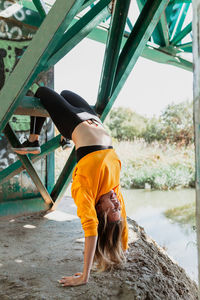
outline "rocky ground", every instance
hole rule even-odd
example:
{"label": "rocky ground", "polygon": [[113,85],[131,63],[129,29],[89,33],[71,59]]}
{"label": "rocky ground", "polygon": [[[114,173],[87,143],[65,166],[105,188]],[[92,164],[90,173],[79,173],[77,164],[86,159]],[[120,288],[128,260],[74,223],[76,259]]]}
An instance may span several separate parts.
{"label": "rocky ground", "polygon": [[197,299],[197,286],[186,274],[184,270],[169,258],[163,249],[158,246],[153,240],[146,236],[144,229],[140,227],[133,221],[129,220],[130,234],[130,246],[126,264],[119,269],[111,272],[98,273],[93,270],[89,283],[83,286],[66,288],[61,287],[57,281],[64,275],[70,275],[82,270],[83,252],[83,234],[79,220],[76,216],[76,209],[72,200],[69,196],[64,198],[54,212],[36,214],[29,216],[22,216],[14,218],[0,218],[0,299],[3,300],[27,299],[25,300],[40,299],[54,299],[59,300],[81,299],[85,300],[102,299],[108,299],[139,300],[147,299],[152,300],[161,299],[170,300],[181,299],[190,300]]}

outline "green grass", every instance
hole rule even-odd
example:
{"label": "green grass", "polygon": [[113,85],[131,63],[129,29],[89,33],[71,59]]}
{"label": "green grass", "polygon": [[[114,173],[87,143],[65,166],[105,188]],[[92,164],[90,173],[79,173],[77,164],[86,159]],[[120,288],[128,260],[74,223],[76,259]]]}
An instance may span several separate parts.
{"label": "green grass", "polygon": [[195,225],[195,203],[191,203],[183,206],[167,210],[165,213],[165,216],[171,220],[173,221],[171,222],[177,223],[181,225],[190,224],[193,228]]}
{"label": "green grass", "polygon": [[185,147],[178,147],[174,145],[166,144],[164,145],[159,143],[147,144],[143,141],[139,140],[134,142],[114,142],[114,147],[122,162],[121,181],[121,185],[126,188],[144,188],[147,183],[151,186],[152,189],[167,190],[178,188],[194,187],[195,174],[194,151],[194,146],[192,145]]}

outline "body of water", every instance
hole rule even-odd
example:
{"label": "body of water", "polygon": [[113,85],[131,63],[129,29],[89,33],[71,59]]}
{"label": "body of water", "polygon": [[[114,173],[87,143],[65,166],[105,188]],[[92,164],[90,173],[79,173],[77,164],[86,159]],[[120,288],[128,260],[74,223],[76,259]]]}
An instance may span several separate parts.
{"label": "body of water", "polygon": [[136,190],[129,190],[123,189],[122,191],[126,205],[127,215],[134,220],[145,229],[146,233],[154,239],[160,246],[165,248],[170,257],[171,257],[181,266],[185,269],[190,278],[197,282],[198,271],[197,266],[197,253],[196,234],[194,226],[195,224],[194,212],[195,194],[195,190],[191,189],[178,190],[174,191],[158,191]]}

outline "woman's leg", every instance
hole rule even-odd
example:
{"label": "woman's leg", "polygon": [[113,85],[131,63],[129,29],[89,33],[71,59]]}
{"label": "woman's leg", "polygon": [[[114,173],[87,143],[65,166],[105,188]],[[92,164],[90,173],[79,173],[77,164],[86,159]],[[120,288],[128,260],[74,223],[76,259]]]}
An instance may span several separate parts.
{"label": "woman's leg", "polygon": [[27,139],[31,142],[34,142],[35,140],[39,140],[40,133],[44,123],[46,119],[45,117],[39,117],[31,116],[30,125],[30,132],[29,139]]}
{"label": "woman's leg", "polygon": [[76,115],[77,109],[77,108],[72,105],[62,96],[57,93],[53,90],[49,88],[45,87],[40,87],[37,91],[35,95],[36,97],[40,98],[40,100],[43,105],[48,112],[51,118],[61,134],[65,137],[67,138],[71,138],[71,133],[72,129],[76,127],[80,122]]}
{"label": "woman's leg", "polygon": [[95,111],[93,110],[87,102],[86,100],[85,100],[80,96],[75,93],[68,90],[64,90],[61,92],[61,96],[65,98],[70,104],[77,108],[81,108],[90,113],[96,115]]}

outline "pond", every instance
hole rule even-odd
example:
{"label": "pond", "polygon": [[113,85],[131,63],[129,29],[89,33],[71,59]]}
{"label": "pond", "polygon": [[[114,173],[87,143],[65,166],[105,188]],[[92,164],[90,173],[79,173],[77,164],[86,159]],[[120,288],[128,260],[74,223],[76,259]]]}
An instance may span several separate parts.
{"label": "pond", "polygon": [[197,250],[195,224],[195,189],[187,189],[172,191],[159,191],[137,190],[129,190],[123,189],[122,191],[126,205],[127,215],[134,220],[145,229],[146,233],[150,236],[162,247],[166,250],[170,257],[171,257],[181,266],[185,269],[190,278],[197,282],[198,273],[197,266]]}

